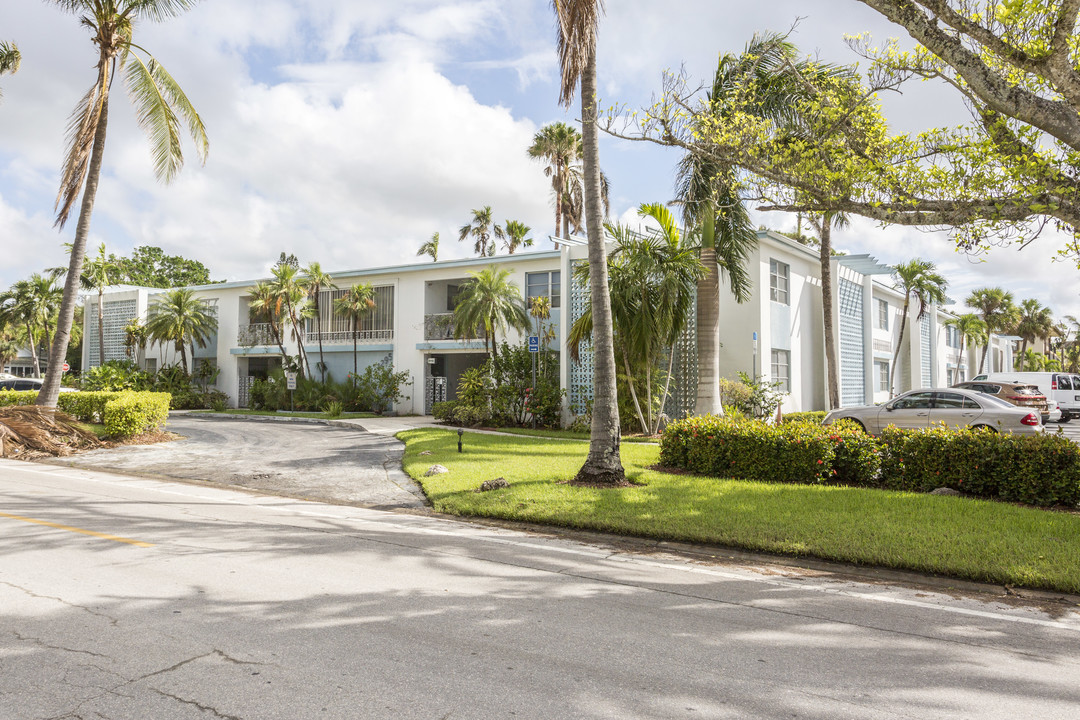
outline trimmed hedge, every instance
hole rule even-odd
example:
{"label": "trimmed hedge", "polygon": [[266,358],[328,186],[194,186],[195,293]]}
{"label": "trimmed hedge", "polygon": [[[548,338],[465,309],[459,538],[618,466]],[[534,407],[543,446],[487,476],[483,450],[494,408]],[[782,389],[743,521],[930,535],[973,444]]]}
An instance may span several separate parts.
{"label": "trimmed hedge", "polygon": [[923,492],[944,487],[975,497],[1044,506],[1061,505],[1075,508],[1080,502],[1080,447],[1067,438],[1056,434],[1018,435],[981,430],[934,428],[914,431],[889,428],[877,439],[844,422],[824,427],[800,421],[773,426],[757,421],[739,421],[709,416],[672,422],[664,432],[660,446],[660,465],[680,468],[704,475],[801,484],[832,484]]}
{"label": "trimmed hedge", "polygon": [[826,415],[826,411],[808,411],[804,412],[794,412],[782,415],[781,422],[785,423],[796,422],[808,422],[820,425]]}
{"label": "trimmed hedge", "polygon": [[[105,424],[107,436],[126,437],[161,428],[167,419],[171,397],[169,393],[124,391],[118,392],[99,391],[59,393],[57,408],[83,422]],[[33,404],[38,395],[38,391],[0,391],[0,407]]]}

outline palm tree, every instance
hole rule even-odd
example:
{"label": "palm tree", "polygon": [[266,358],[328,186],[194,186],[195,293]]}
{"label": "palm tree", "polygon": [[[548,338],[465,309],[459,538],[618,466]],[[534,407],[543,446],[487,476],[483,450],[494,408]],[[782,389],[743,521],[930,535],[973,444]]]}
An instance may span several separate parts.
{"label": "palm tree", "polygon": [[[151,143],[155,174],[161,180],[169,182],[183,166],[180,130],[182,117],[204,163],[208,152],[208,142],[202,121],[181,88],[164,68],[132,40],[135,23],[142,19],[158,21],[177,16],[194,5],[192,0],[49,0],[62,10],[81,16],[82,24],[90,29],[98,52],[96,81],[74,111],[69,128],[69,147],[58,194],[56,224],[62,229],[81,191],[82,199],[54,342],[50,349],[49,368],[61,367],[68,348],[92,213],[102,167],[107,127],[111,82],[117,70],[124,70],[124,83],[135,106],[137,122],[147,133]],[[60,372],[50,372],[36,400],[37,405],[53,408],[56,404],[60,385]]]}
{"label": "palm tree", "polygon": [[335,309],[343,315],[351,320],[354,351],[354,363],[353,382],[354,388],[358,372],[358,360],[357,337],[360,321],[375,309],[374,292],[372,285],[364,283],[359,283],[352,286],[339,298],[334,301]]}
{"label": "palm tree", "polygon": [[16,45],[5,41],[0,41],[0,75],[7,74],[14,74],[18,69],[21,62],[21,55]]}
{"label": "palm tree", "polygon": [[46,347],[50,346],[52,339],[52,332],[62,300],[62,289],[57,283],[58,274],[49,272],[45,274],[33,273],[29,280],[29,289],[32,315],[35,327],[39,328],[42,333],[42,338]]}
{"label": "palm tree", "polygon": [[257,318],[265,319],[269,327],[272,338],[278,346],[283,358],[287,360],[288,356],[283,344],[283,332],[282,321],[284,310],[284,304],[283,300],[269,283],[260,281],[255,284],[250,293],[249,309]]}
{"label": "palm tree", "polygon": [[533,239],[526,236],[532,231],[530,227],[516,220],[507,220],[502,228],[496,228],[496,235],[504,242],[504,246],[509,254],[513,254],[519,247],[531,247],[533,244]]}
{"label": "palm tree", "polygon": [[455,337],[474,338],[476,330],[483,327],[485,336],[485,346],[493,360],[497,360],[497,332],[512,328],[528,333],[531,323],[520,290],[509,278],[511,271],[507,269],[488,268],[470,273],[471,279],[463,285],[454,312],[454,327]]}
{"label": "palm tree", "polygon": [[310,367],[304,345],[304,330],[302,321],[306,316],[304,306],[308,295],[306,281],[300,277],[299,268],[290,263],[277,264],[272,270],[273,279],[269,284],[283,309],[290,324],[290,332],[298,348],[298,369],[302,372],[306,369],[305,377],[310,377]]}
{"label": "palm tree", "polygon": [[190,345],[192,357],[194,363],[195,346],[206,347],[210,338],[217,330],[218,320],[205,301],[196,297],[194,291],[186,288],[178,288],[164,293],[156,297],[150,308],[146,325],[147,334],[151,340],[163,345],[170,342],[181,355],[182,365],[185,374],[190,373],[187,357],[187,346]]}
{"label": "palm tree", "polygon": [[486,206],[480,210],[472,209],[473,217],[471,222],[461,227],[459,231],[459,242],[471,237],[474,241],[474,252],[481,257],[494,254],[495,246],[491,241],[493,220],[492,206]]}
{"label": "palm tree", "polygon": [[103,242],[99,247],[97,256],[91,260],[85,262],[79,285],[85,290],[96,290],[98,295],[97,306],[97,319],[99,354],[99,363],[105,363],[103,294],[106,288],[118,282],[122,268],[115,262],[109,260],[111,256],[107,257],[105,253],[105,245]]}
{"label": "palm tree", "polygon": [[904,294],[904,302],[899,333],[890,370],[889,384],[890,392],[894,392],[896,368],[905,333],[911,299],[914,297],[919,303],[919,311],[916,320],[921,320],[926,313],[927,306],[931,304],[940,304],[946,301],[945,290],[948,284],[943,276],[936,272],[936,265],[932,262],[919,259],[914,259],[906,263],[899,264],[893,268],[893,277],[900,289]]}
{"label": "palm tree", "polygon": [[958,355],[957,366],[963,368],[963,355],[966,345],[970,340],[975,347],[985,342],[986,332],[986,325],[978,315],[970,313],[947,320],[945,324],[955,327],[960,335],[960,351]]}
{"label": "palm tree", "polygon": [[[639,209],[639,216],[653,218],[660,226],[660,231],[641,236],[620,225],[608,225],[608,231],[616,239],[616,247],[609,257],[609,282],[614,325],[618,340],[617,347],[642,432],[648,435],[658,431],[659,416],[668,395],[677,341],[691,320],[692,305],[699,280],[706,271],[698,256],[697,248],[685,243],[670,211],[661,204],[643,204]],[[580,343],[588,339],[592,330],[592,315],[587,311],[573,324],[568,337],[571,356],[576,360]],[[659,407],[654,415],[652,376],[667,355],[667,371],[664,386],[659,395]],[[586,268],[580,265],[575,280],[583,284],[587,279]],[[645,384],[640,394],[637,387],[639,380]]]}
{"label": "palm tree", "polygon": [[567,107],[571,105],[580,82],[585,212],[588,248],[590,299],[593,322],[593,405],[589,452],[585,462],[575,477],[575,482],[596,485],[623,485],[626,481],[620,455],[620,428],[617,398],[611,300],[608,290],[607,261],[601,208],[602,204],[598,146],[596,50],[599,19],[603,11],[603,0],[552,0],[557,22],[557,41],[561,75],[560,102]]}
{"label": "palm tree", "polygon": [[984,352],[979,363],[978,374],[983,374],[984,366],[988,356],[990,339],[993,334],[1002,330],[1009,325],[1010,320],[1015,313],[1012,294],[1000,288],[985,287],[973,290],[965,301],[967,306],[979,311],[987,330]]}
{"label": "palm tree", "polygon": [[[564,190],[563,205],[563,235],[568,238],[570,233],[581,234],[585,225],[585,207],[584,176],[583,169],[580,163],[575,163],[568,166],[566,173],[566,186]],[[604,172],[600,169],[601,199],[603,210],[602,216],[606,222],[610,209],[609,199],[610,187],[609,179]]]}
{"label": "palm tree", "polygon": [[320,300],[321,291],[337,289],[332,277],[321,269],[321,265],[317,262],[312,262],[303,271],[306,276],[305,281],[308,297],[312,302],[313,309],[312,311],[316,321],[316,329],[319,346],[319,359],[318,368],[320,372],[320,379],[325,382],[325,374],[326,366],[323,355],[323,340],[321,323]]}
{"label": "palm tree", "polygon": [[1027,369],[1027,346],[1029,342],[1033,342],[1038,338],[1046,338],[1053,330],[1053,321],[1051,309],[1043,306],[1037,299],[1028,298],[1022,301],[1019,310],[1019,320],[1016,325],[1015,331],[1021,338],[1020,356],[1021,360],[1021,371]]}
{"label": "palm tree", "polygon": [[0,295],[0,317],[5,325],[21,327],[21,333],[25,338],[31,352],[33,371],[35,378],[40,376],[40,361],[38,355],[39,336],[34,324],[35,320],[35,313],[33,307],[32,291],[28,280],[20,280],[15,283],[6,291]]}
{"label": "palm tree", "polygon": [[544,126],[535,134],[532,145],[528,149],[529,157],[546,161],[545,175],[551,178],[555,210],[555,236],[559,237],[562,230],[564,214],[564,200],[568,183],[567,174],[570,166],[582,157],[582,136],[575,128],[562,122],[555,122]]}
{"label": "palm tree", "polygon": [[439,238],[439,233],[435,231],[429,241],[423,243],[417,252],[417,257],[427,255],[431,257],[433,262],[437,262],[438,258]]}

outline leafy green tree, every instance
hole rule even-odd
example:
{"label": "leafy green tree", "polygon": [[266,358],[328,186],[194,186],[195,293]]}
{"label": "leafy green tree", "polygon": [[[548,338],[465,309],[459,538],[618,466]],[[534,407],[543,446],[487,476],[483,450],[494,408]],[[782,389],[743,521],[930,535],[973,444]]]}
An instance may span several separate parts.
{"label": "leafy green tree", "polygon": [[626,481],[620,455],[620,427],[617,397],[611,301],[608,290],[608,269],[603,222],[598,133],[596,49],[599,21],[604,9],[602,0],[553,0],[557,29],[557,45],[560,67],[560,103],[569,108],[580,86],[585,223],[587,232],[590,299],[593,322],[593,401],[589,452],[584,464],[575,477],[575,482],[597,485],[623,485]]}
{"label": "leafy green tree", "polygon": [[[96,79],[74,112],[70,125],[68,154],[64,165],[57,204],[57,225],[63,227],[81,193],[82,199],[54,342],[50,349],[49,368],[61,367],[69,343],[91,219],[103,161],[112,78],[122,70],[125,85],[135,106],[137,123],[147,132],[151,143],[155,175],[167,183],[178,173],[183,164],[180,127],[182,118],[202,160],[206,158],[209,146],[202,120],[178,84],[159,62],[133,41],[134,24],[141,19],[158,21],[177,16],[194,5],[193,0],[49,0],[62,10],[80,16],[82,24],[91,30],[98,55]],[[59,372],[49,372],[35,404],[51,408],[56,406],[61,377]]]}
{"label": "leafy green tree", "polygon": [[459,242],[471,238],[474,242],[474,252],[481,257],[493,255],[495,251],[495,244],[492,239],[494,219],[491,206],[485,206],[481,209],[472,209],[473,219],[459,229]]}
{"label": "leafy green tree", "polygon": [[148,335],[151,340],[160,344],[172,343],[181,356],[183,371],[189,373],[187,350],[189,344],[193,362],[196,347],[206,347],[208,342],[217,329],[218,320],[205,301],[196,297],[194,291],[186,288],[177,288],[156,296],[149,310],[146,328]]}
{"label": "leafy green tree", "polygon": [[1039,338],[1045,338],[1053,330],[1053,321],[1052,312],[1049,308],[1045,307],[1036,299],[1029,298],[1022,301],[1019,307],[1019,318],[1015,328],[1015,333],[1021,337],[1020,357],[1021,361],[1021,370],[1037,370],[1028,366],[1027,346],[1029,342],[1033,342]]}
{"label": "leafy green tree", "polygon": [[1000,288],[992,287],[974,289],[964,301],[967,306],[978,311],[986,328],[986,339],[977,374],[983,374],[983,369],[989,353],[990,337],[995,333],[1010,327],[1015,320],[1016,312],[1012,294]]}
{"label": "leafy green tree", "polygon": [[497,334],[508,329],[514,329],[528,333],[531,323],[520,290],[509,278],[511,270],[489,267],[480,271],[469,273],[471,277],[462,287],[454,313],[454,337],[474,338],[476,329],[483,328],[485,337],[485,348],[493,360],[497,359]]}
{"label": "leafy green tree", "polygon": [[21,55],[16,44],[5,41],[0,41],[0,75],[7,74],[12,74],[18,71],[21,61]]}
{"label": "leafy green tree", "polygon": [[505,248],[509,254],[513,254],[519,247],[531,247],[533,244],[533,239],[528,236],[531,231],[530,227],[516,220],[507,220],[502,228],[496,228],[498,237],[503,241]]}
{"label": "leafy green tree", "polygon": [[430,240],[423,243],[417,252],[417,257],[426,255],[430,256],[434,262],[438,262],[439,236],[439,232],[434,232]]}
{"label": "leafy green tree", "polygon": [[927,305],[944,303],[946,299],[947,280],[936,271],[936,266],[933,262],[917,259],[913,260],[896,265],[893,270],[893,278],[904,297],[900,328],[890,370],[889,384],[890,392],[895,394],[895,380],[897,365],[905,334],[910,305],[913,298],[919,302],[919,310],[916,320],[921,320],[926,313]]}
{"label": "leafy green tree", "polygon": [[316,329],[319,346],[319,359],[318,368],[320,372],[320,380],[325,381],[326,366],[323,354],[323,341],[320,306],[320,295],[322,290],[330,290],[337,289],[332,277],[321,269],[321,264],[312,261],[303,271],[306,276],[304,280],[308,296],[312,305],[312,313],[316,321]]}
{"label": "leafy green tree", "polygon": [[117,282],[136,286],[167,289],[176,287],[193,286],[212,284],[208,268],[199,261],[176,255],[166,255],[161,248],[154,246],[139,246],[134,249],[130,257],[109,254],[108,262],[119,267]]}
{"label": "leafy green tree", "polygon": [[351,321],[354,350],[354,363],[353,380],[354,388],[358,375],[358,356],[357,341],[359,326],[362,319],[372,313],[376,307],[374,299],[374,290],[371,284],[363,283],[357,283],[352,286],[339,298],[334,301],[335,309]]}
{"label": "leafy green tree", "polygon": [[[699,279],[705,272],[695,247],[685,242],[670,211],[661,204],[643,204],[639,209],[639,216],[651,218],[659,224],[660,231],[639,235],[620,225],[609,225],[608,229],[617,245],[609,257],[609,283],[617,349],[627,381],[634,409],[642,432],[647,435],[657,432],[660,413],[668,395],[677,340],[691,321],[693,303]],[[568,344],[572,357],[577,358],[578,349],[592,334],[592,314],[587,310],[570,329]],[[655,408],[652,381],[666,356],[667,364],[664,385]],[[586,266],[580,266],[574,281],[584,284],[587,280]]]}
{"label": "leafy green tree", "polygon": [[986,324],[977,314],[967,313],[947,320],[945,324],[955,327],[960,335],[960,350],[958,356],[957,365],[963,368],[963,353],[969,341],[976,347],[986,342],[987,332]]}

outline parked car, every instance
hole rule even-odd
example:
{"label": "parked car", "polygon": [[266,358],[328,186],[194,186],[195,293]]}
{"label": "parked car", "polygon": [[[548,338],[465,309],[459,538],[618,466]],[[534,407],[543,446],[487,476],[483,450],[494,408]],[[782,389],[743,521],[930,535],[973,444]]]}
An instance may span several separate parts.
{"label": "parked car", "polygon": [[1001,381],[982,380],[984,381],[969,381],[956,384],[951,387],[971,390],[987,394],[1019,407],[1025,407],[1038,411],[1044,424],[1050,421],[1051,415],[1048,399],[1037,386],[1026,383],[1012,383]]}
{"label": "parked car", "polygon": [[1038,411],[1018,407],[992,396],[966,389],[942,388],[912,390],[882,405],[841,408],[828,413],[822,423],[828,425],[842,419],[854,421],[870,434],[876,435],[890,425],[906,429],[928,428],[931,424],[943,423],[951,427],[984,427],[995,431],[1022,434],[1036,434],[1044,431]]}
{"label": "parked car", "polygon": [[975,376],[974,381],[987,380],[1031,384],[1037,386],[1047,399],[1056,401],[1059,405],[1062,413],[1061,422],[1066,422],[1072,418],[1080,418],[1080,375],[1060,372],[999,372]]}
{"label": "parked car", "polygon": [[[0,380],[0,390],[9,390],[22,391],[35,390],[40,391],[43,384],[43,379],[39,378],[15,378],[13,379],[6,379]],[[76,392],[76,388],[61,387],[59,392]]]}

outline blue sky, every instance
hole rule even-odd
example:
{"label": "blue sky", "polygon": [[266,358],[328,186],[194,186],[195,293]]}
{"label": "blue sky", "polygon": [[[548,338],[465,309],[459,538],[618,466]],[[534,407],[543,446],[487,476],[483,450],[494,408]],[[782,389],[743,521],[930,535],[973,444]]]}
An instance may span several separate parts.
{"label": "blue sky", "polygon": [[[531,226],[538,246],[546,249],[553,219],[547,179],[525,151],[538,127],[555,120],[572,122],[579,116],[558,106],[553,24],[549,0],[401,0],[391,3],[356,0],[209,0],[173,22],[137,26],[136,36],[182,84],[207,124],[212,150],[204,168],[189,147],[189,164],[169,187],[153,180],[148,148],[119,86],[113,100],[105,167],[94,216],[91,241],[123,254],[144,243],[203,261],[217,280],[263,276],[282,250],[331,270],[411,262],[419,245],[437,231],[441,236],[441,258],[466,257],[470,248],[456,239],[472,208],[492,205],[497,219],[518,219]],[[60,233],[51,226],[67,117],[93,79],[94,47],[75,19],[38,0],[6,0],[0,4],[0,38],[18,41],[24,56],[22,71],[0,81],[0,288],[43,267],[64,264],[62,243],[72,240],[74,220]],[[691,0],[669,3],[623,0],[609,2],[600,37],[599,80],[602,102],[644,106],[659,89],[663,70],[684,67],[691,77],[708,80],[720,52],[739,52],[755,31],[795,29],[793,40],[805,51],[836,63],[858,60],[843,43],[843,34],[870,31],[879,39],[901,33],[854,0],[776,0],[752,5]],[[1072,262],[1051,262],[1058,242],[1043,238],[1021,253],[1006,247],[976,259],[957,254],[946,236],[856,220],[833,241],[848,252],[869,252],[888,264],[919,257],[935,260],[951,281],[950,296],[960,298],[977,285],[1002,285],[1021,297],[1037,297],[1060,314],[1079,314]],[[612,181],[612,215],[629,221],[638,203],[671,200],[676,151],[604,138],[600,163]],[[892,127],[906,131],[967,120],[963,107],[948,89],[921,84],[885,101]],[[778,228],[794,226],[789,217],[759,215],[757,221]]]}

